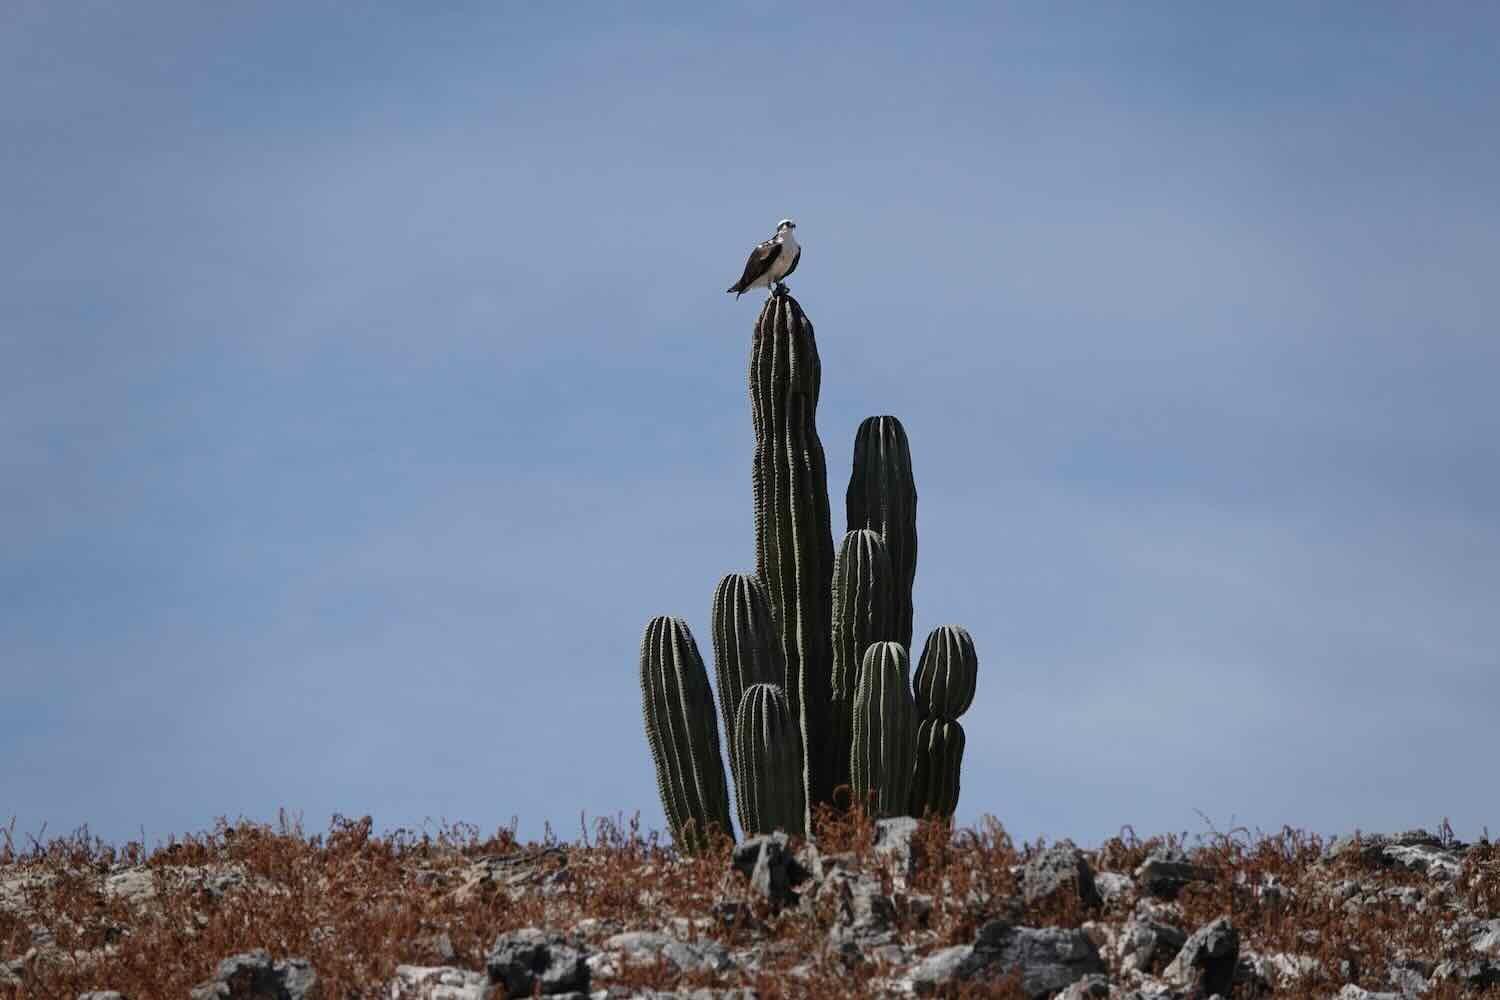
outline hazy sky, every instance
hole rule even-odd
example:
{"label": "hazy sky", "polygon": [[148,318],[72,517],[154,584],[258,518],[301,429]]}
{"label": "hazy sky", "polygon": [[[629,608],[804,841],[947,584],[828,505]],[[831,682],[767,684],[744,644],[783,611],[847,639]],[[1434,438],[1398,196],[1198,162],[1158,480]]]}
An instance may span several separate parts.
{"label": "hazy sky", "polygon": [[651,615],[687,616],[707,653],[709,599],[720,575],[753,566],[746,368],[750,328],[763,294],[725,296],[751,245],[791,214],[806,250],[791,287],[816,325],[825,375],[819,420],[839,527],[854,428],[866,414],[896,413],[909,431],[920,498],[916,630],[963,622],[981,653],[958,818],[994,814],[1017,836],[1101,841],[1128,823],[1145,833],[1291,825],[1325,833],[1451,823],[1463,838],[1500,825],[1494,794],[1500,708],[1500,179],[1500,16],[1491,5],[1257,4],[1224,14],[1193,4],[907,6],[466,4],[462,5],[9,3],[0,12],[0,822],[153,839],[237,817],[372,815],[382,829],[447,819],[577,835],[581,813],[663,822],[640,716],[637,645]]}

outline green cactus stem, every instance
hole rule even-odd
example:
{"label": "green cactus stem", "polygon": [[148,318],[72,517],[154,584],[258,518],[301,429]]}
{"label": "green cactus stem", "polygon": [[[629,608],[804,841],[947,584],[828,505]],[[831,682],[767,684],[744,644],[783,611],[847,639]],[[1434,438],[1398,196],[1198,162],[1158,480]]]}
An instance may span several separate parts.
{"label": "green cactus stem", "polygon": [[862,422],[856,434],[852,471],[846,495],[847,525],[849,530],[868,528],[879,532],[887,545],[895,579],[895,629],[891,638],[910,649],[913,624],[913,588],[917,558],[916,508],[917,497],[907,436],[899,420],[893,416],[871,416]]}
{"label": "green cactus stem", "polygon": [[913,772],[917,717],[916,705],[910,690],[909,661],[905,648],[898,642],[885,641],[872,644],[865,653],[856,682],[852,718],[851,761],[851,786],[857,803],[864,804],[878,816],[902,815],[908,810]]}
{"label": "green cactus stem", "polygon": [[959,722],[927,717],[918,726],[916,741],[916,757],[911,790],[910,814],[919,818],[930,815],[950,818],[955,812],[960,790],[960,771],[966,736]]}
{"label": "green cactus stem", "polygon": [[740,758],[737,767],[736,804],[741,827],[747,836],[781,830],[801,836],[806,834],[805,819],[806,815],[799,729],[786,691],[778,684],[758,683],[746,687],[736,714],[736,729],[734,743]]}
{"label": "green cactus stem", "polygon": [[793,298],[780,289],[768,298],[755,323],[748,374],[755,439],[752,468],[755,511],[757,575],[766,589],[785,661],[786,690],[799,721],[804,751],[804,783],[810,803],[831,800],[831,769],[826,745],[831,707],[830,605],[833,556],[825,458],[814,420],[822,373],[812,325]]}
{"label": "green cactus stem", "polygon": [[955,720],[969,708],[975,695],[977,671],[977,656],[972,636],[961,626],[945,625],[932,630],[925,642],[917,670],[914,685],[916,701],[923,716]]}
{"label": "green cactus stem", "polygon": [[690,850],[707,846],[714,827],[731,838],[733,834],[713,701],[705,666],[689,628],[682,619],[660,616],[648,622],[641,646],[640,669],[645,734],[654,760],[660,797],[676,843]]}
{"label": "green cactus stem", "polygon": [[835,561],[832,603],[832,645],[833,649],[832,694],[829,747],[833,787],[850,784],[850,756],[853,694],[856,677],[865,651],[872,643],[894,639],[894,582],[887,548],[879,533],[867,528],[848,532],[841,541]]}
{"label": "green cactus stem", "polygon": [[756,577],[745,574],[731,574],[724,577],[716,588],[712,604],[711,621],[717,691],[731,771],[737,789],[741,786],[736,739],[736,713],[744,691],[752,685],[760,683],[785,685],[785,671],[780,644],[765,591]]}

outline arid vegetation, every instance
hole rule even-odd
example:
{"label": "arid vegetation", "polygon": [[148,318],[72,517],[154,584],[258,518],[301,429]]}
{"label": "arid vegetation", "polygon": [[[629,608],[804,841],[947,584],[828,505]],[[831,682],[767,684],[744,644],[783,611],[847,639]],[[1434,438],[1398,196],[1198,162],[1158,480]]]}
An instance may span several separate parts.
{"label": "arid vegetation", "polygon": [[[464,824],[376,835],[370,818],[336,818],[326,833],[310,835],[285,815],[275,827],[240,820],[148,849],[138,842],[114,847],[82,831],[63,837],[0,836],[0,997],[73,999],[90,990],[117,990],[133,1000],[187,996],[227,956],[254,948],[311,961],[322,997],[386,997],[398,964],[482,970],[496,935],[529,926],[557,930],[593,956],[591,990],[624,997],[647,990],[748,987],[761,997],[865,997],[900,992],[910,965],[945,947],[973,943],[982,926],[999,919],[1023,927],[1082,928],[1097,947],[1114,995],[1148,987],[1170,954],[1159,953],[1141,976],[1126,971],[1119,942],[1128,922],[1144,916],[1185,933],[1227,915],[1241,938],[1235,996],[1328,997],[1349,984],[1388,991],[1393,967],[1427,979],[1440,963],[1486,963],[1474,947],[1474,928],[1500,916],[1500,851],[1486,841],[1469,847],[1440,834],[1424,848],[1434,863],[1405,865],[1356,838],[1331,851],[1319,837],[1292,830],[1138,838],[1129,830],[1083,853],[1101,888],[1094,902],[1070,891],[1028,901],[1022,884],[1026,863],[1048,848],[1044,843],[1016,845],[993,819],[970,830],[923,822],[912,839],[910,868],[874,852],[874,822],[825,810],[818,816],[818,877],[804,882],[797,902],[768,900],[733,866],[730,842],[687,856],[623,819],[590,821],[573,837],[522,843],[505,828],[488,835]],[[625,931],[662,932],[690,945],[717,944],[726,961],[696,963],[613,953],[607,941]],[[1152,898],[1133,873],[1163,847],[1182,849],[1199,874],[1168,898]],[[1002,996],[1020,993],[1016,976],[992,975],[937,986],[943,996]],[[1435,976],[1425,995],[1433,999],[1500,991],[1479,978]]]}

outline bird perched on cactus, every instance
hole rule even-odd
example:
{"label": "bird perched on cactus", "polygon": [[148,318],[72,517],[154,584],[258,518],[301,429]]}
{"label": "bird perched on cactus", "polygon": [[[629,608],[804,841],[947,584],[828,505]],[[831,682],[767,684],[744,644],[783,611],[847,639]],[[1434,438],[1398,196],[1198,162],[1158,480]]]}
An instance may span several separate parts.
{"label": "bird perched on cactus", "polygon": [[738,297],[750,288],[781,286],[782,281],[794,271],[799,261],[801,249],[794,235],[796,224],[792,219],[782,219],[778,225],[775,234],[769,239],[758,244],[750,253],[741,278],[726,290]]}

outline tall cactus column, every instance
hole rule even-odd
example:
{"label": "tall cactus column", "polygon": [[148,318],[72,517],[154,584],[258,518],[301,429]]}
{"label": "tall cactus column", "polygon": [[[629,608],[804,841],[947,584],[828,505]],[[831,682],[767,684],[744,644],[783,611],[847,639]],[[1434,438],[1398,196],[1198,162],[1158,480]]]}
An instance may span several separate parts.
{"label": "tall cactus column", "polygon": [[886,544],[895,579],[895,625],[890,638],[910,650],[913,630],[913,589],[917,558],[916,506],[917,496],[907,435],[900,421],[895,416],[871,416],[862,422],[856,433],[852,470],[846,494],[847,527],[849,531],[871,529],[880,533]]}
{"label": "tall cactus column", "polygon": [[801,731],[807,804],[831,801],[833,769],[826,746],[830,731],[832,666],[830,620],[833,553],[825,458],[814,420],[822,373],[812,325],[794,298],[779,290],[766,301],[755,324],[749,370],[749,387],[755,438],[752,472],[755,510],[757,573],[767,592],[785,660],[786,691]]}

